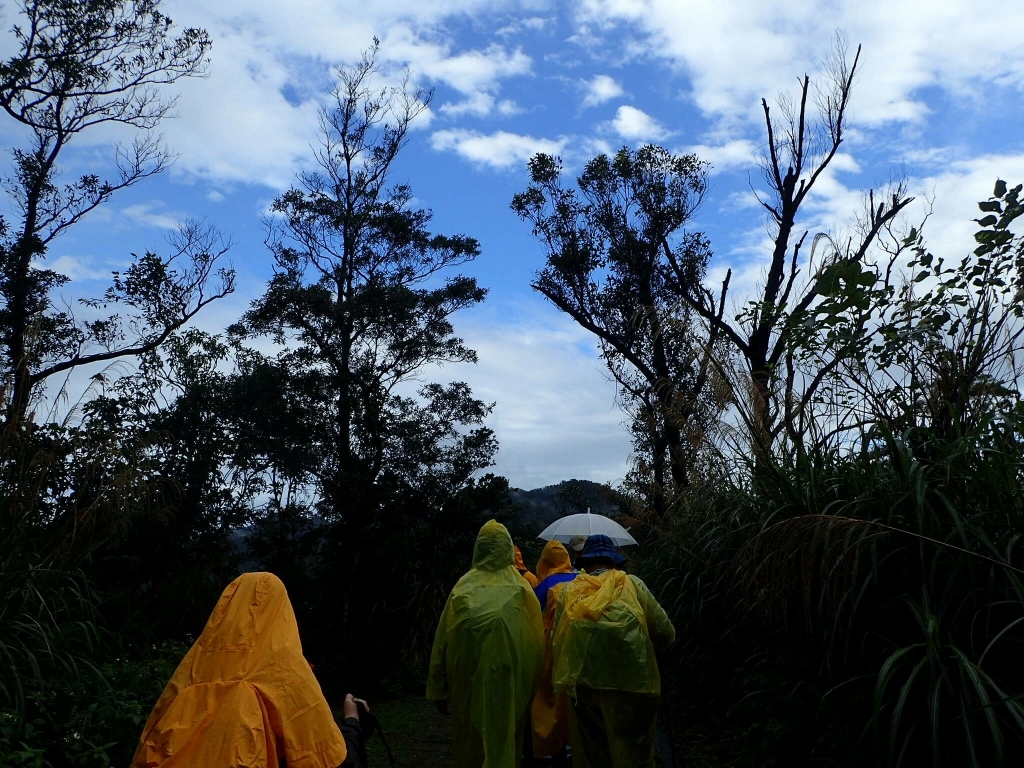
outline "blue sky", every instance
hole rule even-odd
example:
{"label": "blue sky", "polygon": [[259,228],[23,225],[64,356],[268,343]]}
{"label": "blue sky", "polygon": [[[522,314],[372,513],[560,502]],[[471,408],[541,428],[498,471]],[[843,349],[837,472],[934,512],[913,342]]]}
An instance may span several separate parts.
{"label": "blue sky", "polygon": [[[197,321],[205,330],[223,329],[260,292],[271,271],[260,216],[310,158],[309,145],[316,141],[316,113],[332,82],[332,66],[354,59],[376,34],[386,70],[410,69],[416,81],[436,89],[434,107],[419,121],[395,177],[410,182],[420,203],[434,210],[437,230],[476,236],[484,255],[466,270],[491,290],[486,304],[456,319],[457,330],[480,352],[480,364],[442,371],[439,377],[466,379],[480,397],[498,403],[490,422],[502,444],[495,468],[516,486],[530,488],[572,477],[616,482],[626,473],[630,448],[614,396],[591,339],[529,289],[530,276],[543,264],[543,253],[508,207],[512,195],[526,186],[526,160],[535,150],[561,154],[572,171],[594,154],[651,141],[678,151],[694,151],[713,163],[712,188],[695,224],[709,233],[715,252],[709,282],[732,267],[737,301],[758,282],[766,255],[764,224],[750,191],[762,187],[756,161],[763,138],[759,99],[794,89],[801,74],[818,74],[838,29],[863,50],[861,74],[854,91],[850,139],[807,209],[806,228],[839,233],[858,213],[865,190],[882,185],[895,169],[910,175],[912,191],[934,208],[927,235],[937,251],[957,254],[969,247],[975,201],[988,196],[997,177],[1024,182],[1024,7],[1011,3],[986,5],[938,0],[898,2],[587,0],[571,3],[486,0],[288,0],[164,0],[164,8],[178,25],[203,26],[213,35],[210,77],[181,85],[177,118],[159,129],[179,156],[172,170],[129,190],[54,245],[48,259],[73,278],[67,298],[98,293],[105,276],[139,248],[159,248],[170,227],[186,216],[208,219],[237,241],[230,255],[240,274],[239,291]],[[74,153],[67,169],[104,168],[113,135],[98,135]]]}

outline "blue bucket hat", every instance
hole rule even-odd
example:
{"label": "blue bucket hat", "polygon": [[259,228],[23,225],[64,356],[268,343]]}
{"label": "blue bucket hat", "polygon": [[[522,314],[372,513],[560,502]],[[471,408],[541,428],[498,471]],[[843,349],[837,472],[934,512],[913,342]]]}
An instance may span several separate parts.
{"label": "blue bucket hat", "polygon": [[604,558],[611,560],[617,566],[622,565],[627,559],[617,551],[613,542],[608,536],[601,534],[597,534],[589,536],[582,551],[577,558],[577,562],[595,559]]}

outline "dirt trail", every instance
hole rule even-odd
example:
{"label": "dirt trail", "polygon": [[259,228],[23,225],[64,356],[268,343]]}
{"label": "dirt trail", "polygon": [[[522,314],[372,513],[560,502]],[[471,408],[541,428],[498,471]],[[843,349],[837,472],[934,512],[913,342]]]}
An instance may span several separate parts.
{"label": "dirt trail", "polygon": [[[438,714],[434,706],[422,697],[409,696],[393,700],[375,702],[374,708],[393,752],[402,768],[452,768],[452,750],[449,718]],[[677,758],[685,768],[719,768],[730,764],[728,736],[706,722],[694,710],[678,711],[674,713],[672,733]],[[379,738],[375,736],[368,745],[368,758],[372,768],[386,768],[390,765]],[[658,768],[663,768],[666,764],[659,758]]]}
{"label": "dirt trail", "polygon": [[[391,749],[401,766],[408,768],[452,768],[452,755],[450,721],[447,717],[438,714],[433,704],[422,697],[405,697],[396,700],[377,702],[374,708]],[[368,759],[372,768],[386,768],[389,764],[380,740],[375,736],[368,745]]]}

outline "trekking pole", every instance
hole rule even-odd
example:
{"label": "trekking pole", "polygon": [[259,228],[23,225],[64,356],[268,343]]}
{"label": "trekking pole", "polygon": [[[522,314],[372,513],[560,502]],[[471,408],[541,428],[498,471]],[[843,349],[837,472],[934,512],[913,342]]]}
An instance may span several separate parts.
{"label": "trekking pole", "polygon": [[399,764],[391,750],[379,719],[376,715],[364,707],[361,701],[357,701],[357,710],[360,722],[364,725],[365,738],[367,742],[374,732],[378,733],[391,767],[393,768]]}
{"label": "trekking pole", "polygon": [[392,767],[399,765],[390,748],[387,740],[382,729],[378,725],[378,730],[382,744],[388,757],[389,763]]}

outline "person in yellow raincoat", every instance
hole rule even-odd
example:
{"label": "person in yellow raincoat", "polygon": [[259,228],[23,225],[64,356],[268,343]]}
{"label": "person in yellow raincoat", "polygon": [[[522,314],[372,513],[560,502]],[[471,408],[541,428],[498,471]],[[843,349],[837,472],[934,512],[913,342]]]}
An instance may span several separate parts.
{"label": "person in yellow raincoat", "polygon": [[132,768],[277,768],[282,757],[288,768],[329,768],[364,764],[355,699],[346,698],[345,736],[337,725],[308,662],[304,659],[294,614],[283,583],[271,573],[245,573],[230,584],[222,594],[200,637],[186,654],[150,714],[132,762]]}
{"label": "person in yellow raincoat", "polygon": [[562,589],[555,614],[553,688],[556,693],[567,691],[573,701],[568,715],[574,768],[654,768],[656,720],[660,691],[660,678],[654,647],[667,648],[675,641],[675,630],[665,612],[641,580],[618,569],[625,560],[607,536],[591,535],[576,562],[587,570]]}
{"label": "person in yellow raincoat", "polygon": [[566,583],[575,579],[576,573],[570,560],[570,554],[562,543],[552,540],[545,545],[537,566],[538,586],[534,589],[541,607],[545,634],[545,654],[543,671],[531,707],[531,720],[533,732],[533,751],[536,756],[554,756],[562,753],[569,739],[567,712],[569,699],[564,691],[555,695],[552,682],[553,660],[551,644],[558,595]]}
{"label": "person in yellow raincoat", "polygon": [[518,546],[514,546],[514,565],[516,570],[529,584],[531,588],[536,588],[538,584],[538,577],[528,570],[526,566],[521,552]]}
{"label": "person in yellow raincoat", "polygon": [[452,715],[454,768],[515,768],[519,765],[528,712],[543,658],[543,633],[539,604],[531,589],[515,571],[513,543],[504,526],[492,520],[482,526],[475,544],[471,570],[458,581],[448,598],[437,628],[431,657],[426,696]]}

